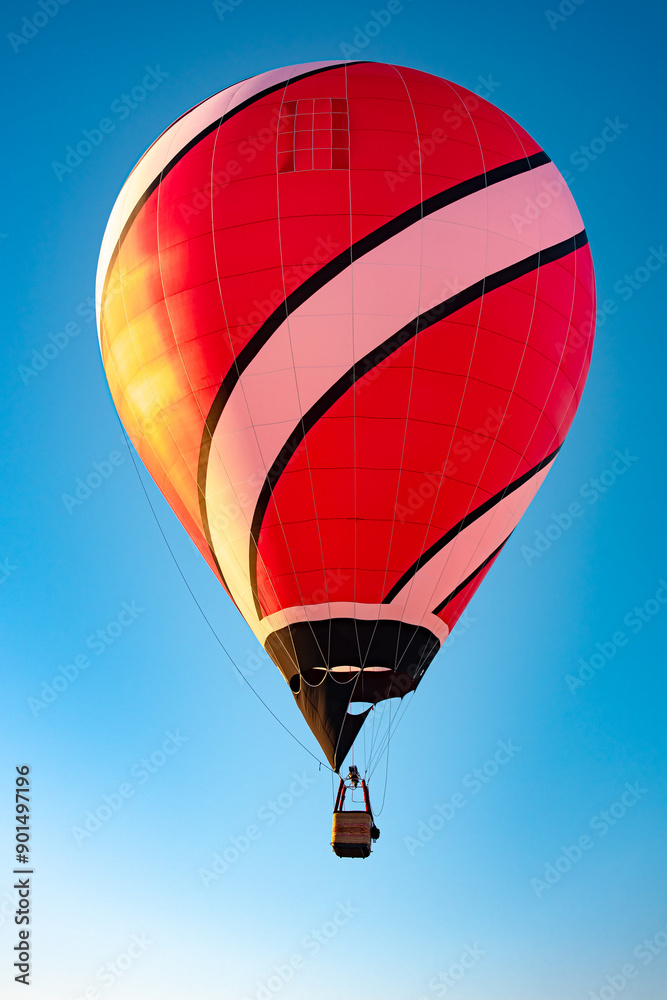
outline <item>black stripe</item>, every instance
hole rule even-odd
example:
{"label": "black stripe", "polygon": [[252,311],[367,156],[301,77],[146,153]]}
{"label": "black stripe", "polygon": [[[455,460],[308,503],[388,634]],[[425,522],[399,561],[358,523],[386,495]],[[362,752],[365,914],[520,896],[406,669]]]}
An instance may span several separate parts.
{"label": "black stripe", "polygon": [[[250,577],[257,613],[262,617],[256,590],[257,541],[265,512],[275,485],[294,452],[307,433],[328,409],[357,381],[420,332],[489,292],[548,263],[554,262],[588,243],[586,233],[583,229],[580,233],[551,247],[530,256],[519,262],[486,277],[418,316],[386,341],[370,352],[334,383],[306,413],[297,425],[270,469],[257,502],[251,528],[250,565]],[[200,483],[200,498],[205,504],[204,483]],[[392,598],[388,595],[382,603],[386,603]]]}
{"label": "black stripe", "polygon": [[465,589],[486,566],[492,561],[505,545],[510,536],[508,536],[481,564],[440,603],[432,612],[435,615],[439,614],[461,591]]}
{"label": "black stripe", "polygon": [[409,580],[432,558],[464,529],[495,506],[507,496],[514,492],[532,478],[554,459],[560,449],[560,445],[556,450],[542,460],[538,464],[465,516],[426,550],[401,577],[388,593],[381,603],[388,604],[394,599]]}
{"label": "black stripe", "polygon": [[416,222],[442,208],[489,186],[543,165],[552,161],[543,150],[530,156],[506,163],[488,172],[469,179],[434,195],[387,222],[343,251],[308,278],[279,304],[237,356],[222,382],[207,416],[201,443],[198,470],[200,513],[206,537],[211,548],[212,544],[206,506],[206,477],[211,444],[216,427],[226,404],[241,375],[279,327],[295,309],[306,301],[327,283],[357,260]]}

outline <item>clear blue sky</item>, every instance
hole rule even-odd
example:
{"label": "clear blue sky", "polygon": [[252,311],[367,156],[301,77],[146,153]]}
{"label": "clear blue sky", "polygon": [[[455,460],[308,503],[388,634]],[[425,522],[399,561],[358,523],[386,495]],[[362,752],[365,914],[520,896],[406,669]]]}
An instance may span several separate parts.
{"label": "clear blue sky", "polygon": [[[0,589],[3,698],[0,857],[0,980],[6,997],[22,995],[12,980],[11,796],[15,764],[30,763],[34,782],[34,1000],[113,996],[113,1000],[263,1000],[460,998],[466,1000],[656,999],[667,983],[664,674],[667,605],[654,598],[667,574],[664,538],[665,221],[663,204],[664,14],[655,3],[564,2],[552,17],[539,2],[454,4],[407,0],[358,55],[426,70],[475,89],[494,81],[493,100],[537,138],[570,181],[589,234],[604,313],[582,406],[554,470],[453,635],[430,669],[392,742],[381,838],[369,862],[341,862],[330,852],[331,777],[278,726],[233,672],[183,584],[153,518],[127,451],[104,379],[90,302],[103,227],[123,181],[147,145],[183,110],[237,80],[280,65],[349,55],[357,33],[385,3],[314,4],[235,0],[219,10],[204,0],[101,4],[12,1],[2,11],[5,156],[0,248],[4,276]],[[309,748],[319,751],[276,670],[267,660],[151,483],[148,490],[188,580],[225,643],[262,695]],[[116,126],[70,173],[52,166],[105,116]],[[123,113],[123,95],[140,85],[148,66],[164,74],[158,87]],[[96,463],[109,474],[83,503],[64,503]],[[497,751],[501,740],[513,751],[483,785],[474,775]],[[80,835],[87,813],[101,811],[105,819],[90,837]],[[233,861],[213,878],[215,854]],[[381,801],[385,773],[377,772],[374,795]],[[565,512],[577,502],[579,513],[568,528]]]}

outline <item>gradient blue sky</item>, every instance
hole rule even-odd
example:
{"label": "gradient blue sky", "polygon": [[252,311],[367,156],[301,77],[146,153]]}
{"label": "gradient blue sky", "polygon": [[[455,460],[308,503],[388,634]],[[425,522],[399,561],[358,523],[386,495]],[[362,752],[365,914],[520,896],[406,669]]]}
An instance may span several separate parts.
{"label": "gradient blue sky", "polygon": [[[14,766],[28,761],[34,772],[34,1000],[111,996],[113,1000],[339,999],[576,1000],[596,996],[656,1000],[667,984],[667,942],[664,646],[667,606],[651,602],[667,572],[664,538],[664,266],[632,276],[667,239],[662,207],[664,14],[655,3],[563,2],[557,22],[538,1],[511,4],[408,2],[359,55],[413,66],[475,89],[493,79],[493,100],[531,132],[570,179],[593,249],[600,303],[607,303],[580,412],[553,472],[425,679],[392,742],[381,838],[369,862],[341,862],[330,852],[331,777],[278,726],[233,672],[179,577],[137,479],[106,386],[89,302],[105,221],[123,181],[148,144],[182,111],[235,81],[276,66],[341,56],[379,3],[313,4],[241,0],[219,14],[209,1],[96,4],[70,0],[24,44],[12,40],[41,7],[13,0],[2,11],[5,155],[0,247],[5,284],[2,383],[2,520],[0,526],[0,634],[3,682],[0,858],[0,982],[7,997],[22,995],[12,980],[11,813]],[[148,491],[188,580],[222,639],[263,697],[309,748],[320,753],[283,684],[151,483]],[[52,163],[110,113],[117,127],[75,170],[58,180]],[[86,501],[68,512],[62,496],[116,451],[114,471]],[[169,75],[122,120],[112,105],[141,81],[149,65]],[[252,824],[256,836],[229,869],[205,885],[200,872],[243,837]],[[469,774],[492,758],[501,740],[521,749],[477,792]],[[576,501],[583,513],[537,557],[526,548]],[[585,834],[588,850],[547,889],[534,882]],[[48,704],[36,705],[60,669],[86,653],[90,664]],[[136,615],[101,655],[86,643],[116,620],[125,601]],[[466,803],[421,847],[413,842],[457,791]],[[596,653],[596,643],[614,652],[585,684],[571,691],[566,680]],[[120,808],[84,841],[73,832],[107,797]],[[620,800],[627,784],[640,783],[634,803],[607,830],[599,816]],[[618,136],[593,160],[580,151],[601,135],[607,118],[619,123]],[[187,738],[168,756],[159,752],[169,730]],[[609,473],[616,451],[629,455],[623,474]],[[62,346],[36,372],[52,334]],[[467,949],[469,970],[457,981],[459,958]],[[373,789],[380,800],[385,774],[378,769]],[[625,645],[604,646],[621,630]]]}

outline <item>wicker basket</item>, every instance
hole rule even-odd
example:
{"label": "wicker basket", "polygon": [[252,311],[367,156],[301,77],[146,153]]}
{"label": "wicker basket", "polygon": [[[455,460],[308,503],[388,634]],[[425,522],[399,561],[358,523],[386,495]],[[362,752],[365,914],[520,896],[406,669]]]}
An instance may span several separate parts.
{"label": "wicker basket", "polygon": [[337,811],[333,813],[332,838],[332,848],[338,857],[367,858],[371,852],[371,834],[372,818],[370,813],[366,811]]}

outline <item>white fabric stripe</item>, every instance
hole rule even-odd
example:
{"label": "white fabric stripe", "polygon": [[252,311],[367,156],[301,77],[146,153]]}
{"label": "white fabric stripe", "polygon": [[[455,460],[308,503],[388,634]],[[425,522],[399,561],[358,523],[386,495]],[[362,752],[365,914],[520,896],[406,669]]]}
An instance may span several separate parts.
{"label": "white fabric stripe", "polygon": [[[391,605],[333,601],[328,603],[314,605],[290,607],[263,618],[260,626],[269,634],[289,624],[308,621],[314,622],[334,618],[355,618],[361,620],[397,620],[397,614]],[[409,614],[400,616],[405,623],[418,626],[422,625],[434,633],[442,643],[449,632],[448,626],[438,616],[421,611],[413,618]]]}
{"label": "white fabric stripe", "polygon": [[[96,279],[96,308],[99,330],[101,298],[109,264],[121,232],[138,202],[171,159],[203,130],[243,102],[276,84],[288,81],[291,75],[297,75],[328,66],[339,65],[344,60],[328,60],[278,68],[237,83],[213,95],[191,109],[169,126],[147,150],[129,175],[113,207],[106,227],[101,246]],[[179,131],[179,143],[175,146],[173,131],[177,127]]]}
{"label": "white fabric stripe", "polygon": [[486,276],[575,235],[584,225],[567,190],[545,210],[538,226],[530,226],[518,235],[511,214],[533,193],[537,183],[546,183],[560,177],[552,162],[535,169],[490,186],[442,209],[387,240],[329,281],[284,321],[241,376],[233,390],[214,433],[207,474],[206,497],[212,543],[230,587],[253,623],[257,621],[247,572],[251,519],[267,473],[300,418],[350,367],[420,313]]}

